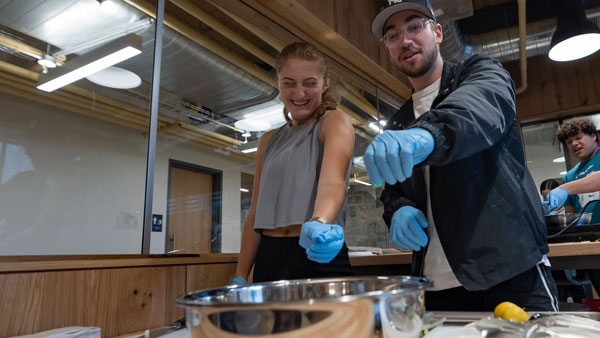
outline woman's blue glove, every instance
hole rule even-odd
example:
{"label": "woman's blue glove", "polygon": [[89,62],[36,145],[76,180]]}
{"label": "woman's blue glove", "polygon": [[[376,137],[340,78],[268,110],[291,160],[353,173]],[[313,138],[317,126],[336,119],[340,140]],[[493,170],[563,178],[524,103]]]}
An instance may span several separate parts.
{"label": "woman's blue glove", "polygon": [[422,162],[431,154],[434,148],[434,139],[430,132],[421,128],[412,128],[405,130],[387,130],[382,134],[378,135],[368,147],[363,157],[371,182],[379,184],[384,180],[389,184],[395,184],[397,181],[402,182],[412,175],[413,166]]}
{"label": "woman's blue glove", "polygon": [[569,194],[568,193],[565,189],[558,187],[549,192],[547,196],[548,206],[549,209],[553,209],[558,207],[564,204]]}
{"label": "woman's blue glove", "polygon": [[244,286],[248,284],[248,282],[244,279],[240,277],[234,277],[231,282],[230,285],[237,285]]}
{"label": "woman's blue glove", "polygon": [[419,251],[423,247],[427,245],[428,241],[428,237],[423,228],[428,228],[428,223],[423,213],[419,210],[411,206],[404,206],[397,210],[394,214],[391,221],[390,234],[392,242],[402,249],[411,249],[415,251]]}
{"label": "woman's blue glove", "polygon": [[344,232],[341,226],[333,224],[325,224],[313,221],[304,223],[301,228],[301,232],[299,241],[299,245],[305,249],[308,257],[311,260],[320,263],[329,263],[335,258],[343,246],[344,242]]}

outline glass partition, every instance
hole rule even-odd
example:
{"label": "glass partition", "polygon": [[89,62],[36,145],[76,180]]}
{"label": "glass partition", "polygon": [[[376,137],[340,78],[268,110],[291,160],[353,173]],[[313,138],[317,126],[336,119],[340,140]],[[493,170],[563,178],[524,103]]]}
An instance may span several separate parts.
{"label": "glass partition", "polygon": [[142,232],[149,104],[130,94],[128,87],[148,96],[152,80],[149,75],[131,67],[134,63],[151,67],[154,23],[148,16],[121,1],[63,0],[33,1],[8,0],[0,2],[0,100],[3,104],[0,119],[0,255],[99,254],[119,254],[140,253]]}
{"label": "glass partition", "polygon": [[[107,0],[51,0],[40,2],[9,0],[0,3],[0,97],[3,107],[0,124],[0,255],[107,254],[140,254],[142,244],[149,121],[154,57],[156,2]],[[177,2],[166,1],[161,48],[160,89],[154,172],[150,254],[194,254],[216,252],[239,252],[242,226],[250,205],[256,146],[262,134],[285,123],[273,72],[275,56],[286,43],[300,39],[273,22],[267,23],[269,34],[211,1]],[[387,230],[381,218],[380,187],[372,186],[361,159],[366,147],[401,103],[333,60],[329,60],[331,86],[340,96],[340,109],[351,115],[356,137],[349,188],[346,239],[349,246],[389,247]],[[111,65],[93,68],[109,59]]]}
{"label": "glass partition", "polygon": [[547,179],[555,179],[559,184],[562,180],[562,178],[566,173],[567,167],[565,161],[565,150],[562,143],[558,141],[556,136],[559,126],[559,121],[546,122],[523,126],[522,129],[523,140],[528,168],[533,177],[538,189],[543,181]]}

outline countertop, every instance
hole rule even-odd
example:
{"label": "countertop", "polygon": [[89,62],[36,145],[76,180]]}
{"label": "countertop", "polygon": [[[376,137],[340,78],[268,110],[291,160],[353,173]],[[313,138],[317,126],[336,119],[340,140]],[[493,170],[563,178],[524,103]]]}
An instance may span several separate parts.
{"label": "countertop", "polygon": [[[558,269],[563,269],[568,268],[572,269],[591,268],[600,268],[600,242],[584,242],[574,243],[559,243],[549,244],[550,251],[548,256],[552,264]],[[400,264],[410,264],[412,259],[412,254],[408,251],[398,253],[378,255],[350,257],[351,266],[395,265]]]}
{"label": "countertop", "polygon": [[[191,256],[185,255],[81,255],[47,256],[8,256],[0,257],[0,272],[51,271],[62,270],[108,268],[115,267],[185,265],[219,263],[237,263],[238,253],[209,253]],[[550,250],[548,256],[557,269],[565,269],[600,268],[600,242],[582,242],[580,243],[561,243],[549,244]],[[378,255],[350,257],[351,266],[358,266],[404,265],[411,263],[412,255],[408,250],[400,253]]]}

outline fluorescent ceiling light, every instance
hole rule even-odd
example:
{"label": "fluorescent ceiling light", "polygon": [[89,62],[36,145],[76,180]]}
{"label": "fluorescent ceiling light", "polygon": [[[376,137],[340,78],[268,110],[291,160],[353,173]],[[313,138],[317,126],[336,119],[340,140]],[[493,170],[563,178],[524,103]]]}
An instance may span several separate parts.
{"label": "fluorescent ceiling light", "polygon": [[368,186],[370,186],[373,184],[366,182],[362,181],[358,179],[354,179],[354,182],[357,183]]}
{"label": "fluorescent ceiling light", "polygon": [[53,70],[47,74],[40,75],[37,88],[45,91],[50,92],[111,66],[130,58],[142,52],[142,38],[138,35],[134,34],[130,34],[98,48],[67,63],[62,67]]}
{"label": "fluorescent ceiling light", "polygon": [[560,157],[553,159],[553,162],[556,163],[564,163],[565,161],[565,157],[563,156],[561,157]]}
{"label": "fluorescent ceiling light", "polygon": [[249,190],[244,188],[240,188],[240,191],[243,192],[249,192]]}
{"label": "fluorescent ceiling light", "polygon": [[242,153],[250,153],[255,152],[257,151],[257,147],[253,147],[255,148],[252,148],[241,150]]}

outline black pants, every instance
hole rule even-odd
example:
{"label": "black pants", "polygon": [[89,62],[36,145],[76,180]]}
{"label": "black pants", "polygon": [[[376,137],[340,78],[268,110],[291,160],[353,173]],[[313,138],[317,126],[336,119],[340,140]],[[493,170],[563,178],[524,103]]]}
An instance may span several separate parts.
{"label": "black pants", "polygon": [[255,260],[253,279],[254,283],[280,280],[335,277],[351,276],[353,275],[349,261],[348,250],[345,243],[336,257],[329,263],[322,264],[309,260],[306,254],[306,250],[299,245],[299,237],[272,237],[261,235],[261,239]]}
{"label": "black pants", "polygon": [[510,279],[483,291],[469,291],[463,287],[458,287],[446,290],[426,292],[425,300],[427,310],[438,311],[493,311],[498,304],[504,301],[512,302],[528,311],[558,311],[558,291],[549,267],[539,264]]}

